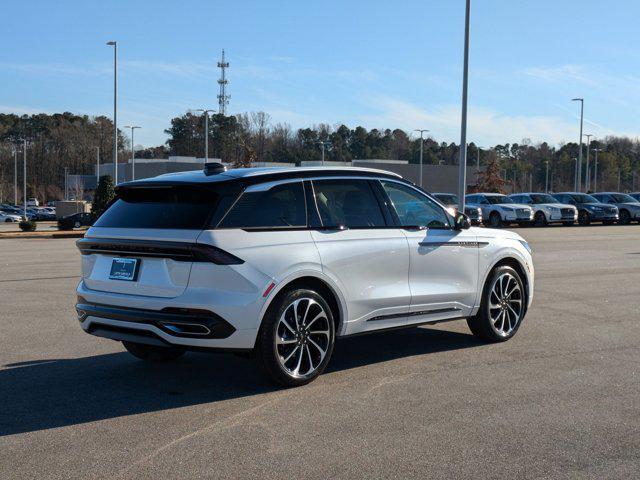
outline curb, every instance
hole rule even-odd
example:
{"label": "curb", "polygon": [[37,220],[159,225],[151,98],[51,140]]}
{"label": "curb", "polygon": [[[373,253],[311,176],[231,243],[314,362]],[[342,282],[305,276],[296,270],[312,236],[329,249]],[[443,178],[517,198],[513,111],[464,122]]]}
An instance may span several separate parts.
{"label": "curb", "polygon": [[53,238],[51,239],[60,238],[80,238],[84,237],[85,231],[70,231],[68,232],[0,232],[0,239],[14,239],[18,238],[22,239],[29,238],[38,238],[42,239]]}

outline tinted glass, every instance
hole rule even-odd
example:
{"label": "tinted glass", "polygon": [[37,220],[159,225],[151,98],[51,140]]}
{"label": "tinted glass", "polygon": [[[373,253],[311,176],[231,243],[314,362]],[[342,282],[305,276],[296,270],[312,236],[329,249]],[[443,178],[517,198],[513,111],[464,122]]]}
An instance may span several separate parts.
{"label": "tinted glass", "polygon": [[512,201],[507,197],[503,195],[487,195],[486,198],[491,204],[505,204],[512,203]]}
{"label": "tinted glass", "polygon": [[221,228],[272,228],[307,227],[306,211],[303,186],[301,182],[293,182],[275,186],[265,191],[244,192],[239,199],[222,221],[220,225]]}
{"label": "tinted glass", "polygon": [[531,196],[535,204],[553,203],[557,203],[556,199],[550,195],[546,194],[532,194]]}
{"label": "tinted glass", "polygon": [[117,200],[101,215],[94,225],[98,227],[172,229],[202,229],[217,206],[218,196],[213,190],[188,186],[169,186],[171,187],[133,188],[125,189],[119,192]]}
{"label": "tinted glass", "polygon": [[600,203],[595,198],[589,195],[583,194],[571,194],[570,196],[578,203]]}
{"label": "tinted glass", "polygon": [[400,221],[400,226],[425,226],[431,228],[447,228],[449,225],[449,221],[445,212],[440,206],[424,195],[413,189],[407,186],[393,182],[382,181],[382,186],[389,197]]}
{"label": "tinted glass", "polygon": [[313,182],[315,199],[322,222],[324,226],[342,226],[353,228],[382,227],[386,225],[381,209],[368,181],[360,180],[321,180]]}
{"label": "tinted glass", "polygon": [[613,193],[612,196],[618,204],[619,203],[635,203],[638,201],[629,195],[618,193]]}
{"label": "tinted glass", "polygon": [[446,205],[458,204],[458,198],[456,195],[450,194],[436,194],[438,195],[434,195],[439,201]]}

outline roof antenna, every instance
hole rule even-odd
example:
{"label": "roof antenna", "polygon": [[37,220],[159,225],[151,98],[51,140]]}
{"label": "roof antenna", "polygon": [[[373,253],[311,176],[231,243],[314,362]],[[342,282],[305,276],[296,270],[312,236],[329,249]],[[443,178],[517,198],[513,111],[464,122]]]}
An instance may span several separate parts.
{"label": "roof antenna", "polygon": [[221,163],[213,162],[209,162],[204,164],[204,166],[203,170],[205,175],[208,176],[219,174],[224,172],[228,170],[227,169],[226,166]]}

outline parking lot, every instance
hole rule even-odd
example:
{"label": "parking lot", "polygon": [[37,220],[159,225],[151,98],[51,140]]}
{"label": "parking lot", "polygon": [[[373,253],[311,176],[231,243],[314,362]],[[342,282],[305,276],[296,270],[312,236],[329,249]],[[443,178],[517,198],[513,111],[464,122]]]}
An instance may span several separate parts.
{"label": "parking lot", "polygon": [[172,364],[148,365],[126,354],[120,344],[83,334],[74,317],[75,286],[79,275],[79,256],[72,239],[2,239],[0,247],[0,478],[550,478],[629,478],[637,476],[640,464],[640,225],[618,227],[517,229],[533,246],[537,280],[534,304],[516,338],[504,344],[484,345],[473,340],[464,321],[339,341],[329,371],[309,386],[280,391],[264,381],[250,360],[230,355],[189,354]]}

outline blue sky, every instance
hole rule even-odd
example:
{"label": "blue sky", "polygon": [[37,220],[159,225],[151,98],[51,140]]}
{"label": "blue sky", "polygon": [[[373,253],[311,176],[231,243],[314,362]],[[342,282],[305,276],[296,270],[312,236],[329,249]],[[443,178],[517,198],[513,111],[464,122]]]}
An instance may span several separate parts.
{"label": "blue sky", "polygon": [[[264,110],[271,115],[273,123],[287,122],[295,128],[321,123],[382,128],[429,128],[435,140],[459,141],[459,111],[461,84],[464,0],[270,1],[37,1],[3,2],[0,33],[0,112],[26,113],[71,111],[77,113],[112,115],[112,51],[104,42],[114,39],[119,43],[120,73],[119,126],[134,123],[144,128],[136,132],[136,142],[148,146],[163,143],[170,118],[197,107],[217,108],[217,58],[224,47],[231,65],[229,75],[230,113]],[[640,36],[637,24],[640,13],[640,1],[614,0],[605,3],[592,0],[472,0],[469,139],[485,146],[529,138],[534,142],[545,140],[557,144],[578,139],[578,105],[569,101],[574,96],[585,96],[585,132],[599,137],[612,134],[638,136],[640,103]]]}

